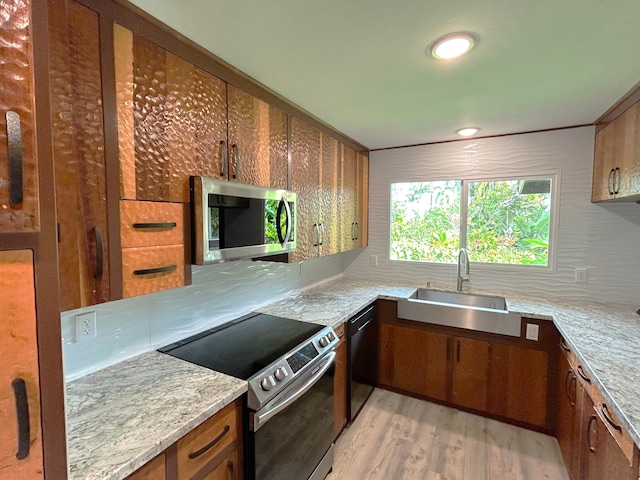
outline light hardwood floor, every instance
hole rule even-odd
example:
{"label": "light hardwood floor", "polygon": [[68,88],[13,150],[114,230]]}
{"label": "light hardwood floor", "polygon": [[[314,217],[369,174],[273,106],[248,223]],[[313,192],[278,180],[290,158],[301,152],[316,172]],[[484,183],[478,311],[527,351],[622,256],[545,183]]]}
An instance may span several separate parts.
{"label": "light hardwood floor", "polygon": [[557,441],[552,437],[456,410],[383,390],[376,389],[353,424],[346,429],[337,441],[333,471],[327,480],[534,480],[569,480]]}

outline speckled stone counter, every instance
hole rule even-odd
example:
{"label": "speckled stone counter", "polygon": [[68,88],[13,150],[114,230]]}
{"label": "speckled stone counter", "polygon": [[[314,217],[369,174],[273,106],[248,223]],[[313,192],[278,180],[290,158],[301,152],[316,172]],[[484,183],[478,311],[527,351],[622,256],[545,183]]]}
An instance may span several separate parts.
{"label": "speckled stone counter", "polygon": [[68,451],[69,480],[120,480],[136,470],[208,418],[247,391],[247,382],[156,352],[149,352],[66,384],[67,447]]}
{"label": "speckled stone counter", "polygon": [[[582,364],[584,368],[601,391],[611,408],[617,415],[636,443],[640,446],[640,317],[631,306],[617,306],[578,301],[521,296],[505,295],[508,310],[528,317],[553,321]],[[260,312],[326,325],[337,326],[377,298],[398,299],[410,297],[420,285],[411,286],[382,284],[353,278],[344,277],[294,294],[288,298],[259,309]],[[452,291],[451,286],[429,285],[431,289]],[[472,293],[494,294],[473,289]]]}

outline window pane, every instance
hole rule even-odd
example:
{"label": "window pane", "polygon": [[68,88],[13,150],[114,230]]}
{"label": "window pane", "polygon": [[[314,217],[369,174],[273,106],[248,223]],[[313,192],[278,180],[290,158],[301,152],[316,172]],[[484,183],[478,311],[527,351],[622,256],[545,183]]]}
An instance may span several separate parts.
{"label": "window pane", "polygon": [[436,182],[401,183],[391,184],[391,225],[390,258],[394,260],[406,260],[440,262],[455,262],[459,246],[461,181],[438,181]]}
{"label": "window pane", "polygon": [[477,262],[535,265],[548,265],[551,200],[551,178],[487,182],[470,182],[469,189],[467,244],[471,260]]}

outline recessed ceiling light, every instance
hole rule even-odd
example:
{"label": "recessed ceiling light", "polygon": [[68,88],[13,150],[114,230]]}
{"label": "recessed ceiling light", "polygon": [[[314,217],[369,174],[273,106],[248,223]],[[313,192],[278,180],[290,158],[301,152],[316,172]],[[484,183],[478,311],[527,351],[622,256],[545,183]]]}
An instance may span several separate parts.
{"label": "recessed ceiling light", "polygon": [[428,52],[436,59],[450,59],[458,57],[467,53],[477,44],[477,37],[475,34],[467,32],[460,32],[456,33],[448,34],[433,42]]}
{"label": "recessed ceiling light", "polygon": [[469,128],[464,128],[456,131],[460,136],[466,137],[471,136],[478,132],[481,129],[473,127],[467,127]]}

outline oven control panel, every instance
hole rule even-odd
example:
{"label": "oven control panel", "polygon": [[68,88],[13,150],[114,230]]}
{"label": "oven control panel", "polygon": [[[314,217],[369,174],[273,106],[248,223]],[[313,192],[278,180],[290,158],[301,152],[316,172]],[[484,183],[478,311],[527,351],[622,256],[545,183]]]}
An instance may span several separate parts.
{"label": "oven control panel", "polygon": [[282,391],[302,372],[315,363],[314,360],[331,350],[338,344],[337,336],[331,327],[325,327],[311,338],[283,356],[269,366],[259,372],[249,379],[248,407],[253,410],[259,409]]}

